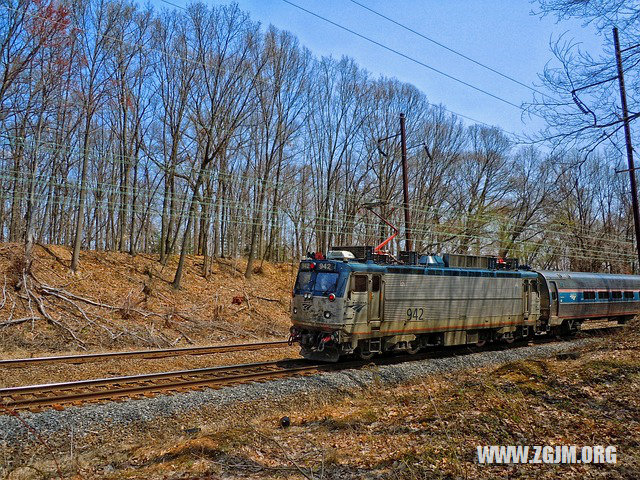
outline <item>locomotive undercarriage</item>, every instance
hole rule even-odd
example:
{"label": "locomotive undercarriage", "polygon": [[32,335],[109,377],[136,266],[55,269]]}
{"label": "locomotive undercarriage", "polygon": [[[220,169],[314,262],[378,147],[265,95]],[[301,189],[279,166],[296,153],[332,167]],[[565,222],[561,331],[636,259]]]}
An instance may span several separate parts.
{"label": "locomotive undercarriage", "polygon": [[351,344],[344,344],[340,343],[340,335],[338,331],[329,331],[301,329],[294,326],[290,328],[289,344],[298,343],[301,348],[300,354],[305,358],[315,360],[337,362],[341,356],[347,355],[353,352],[353,348],[349,348]]}
{"label": "locomotive undercarriage", "polygon": [[354,354],[363,359],[369,359],[378,354],[393,352],[404,352],[410,354],[415,354],[424,349],[431,347],[458,345],[473,345],[481,347],[488,343],[503,342],[510,344],[517,340],[521,340],[547,334],[559,336],[572,336],[580,329],[581,320],[565,321],[562,324],[551,328],[546,322],[535,325],[525,325],[512,327],[490,328],[476,330],[427,333],[415,335],[373,336],[364,339],[356,340],[337,331],[302,329],[293,326],[290,331],[289,344],[299,343],[301,348],[301,355],[305,358],[315,360],[337,362],[340,358]]}

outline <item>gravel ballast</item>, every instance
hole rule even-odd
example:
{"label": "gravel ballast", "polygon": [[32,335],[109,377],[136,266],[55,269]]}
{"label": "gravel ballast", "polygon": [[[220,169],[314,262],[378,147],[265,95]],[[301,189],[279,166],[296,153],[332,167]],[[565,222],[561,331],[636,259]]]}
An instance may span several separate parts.
{"label": "gravel ballast", "polygon": [[[483,367],[537,357],[547,357],[593,343],[595,339],[580,339],[572,341],[559,342],[494,351],[487,351],[357,370],[349,370],[275,380],[270,382],[246,384],[215,390],[208,389],[173,395],[160,395],[154,398],[73,407],[69,407],[62,411],[49,410],[38,413],[21,413],[21,418],[43,438],[73,432],[80,438],[79,432],[94,432],[103,428],[124,427],[130,424],[150,422],[159,418],[181,415],[209,406],[223,407],[238,402],[250,402],[268,398],[283,398],[299,395],[317,395],[325,392],[348,391],[365,388],[373,383],[377,385],[390,385],[419,379],[429,375],[444,373],[463,369]],[[38,442],[22,421],[10,415],[1,415],[0,420],[0,446],[7,447],[20,445],[23,449],[27,444]]]}

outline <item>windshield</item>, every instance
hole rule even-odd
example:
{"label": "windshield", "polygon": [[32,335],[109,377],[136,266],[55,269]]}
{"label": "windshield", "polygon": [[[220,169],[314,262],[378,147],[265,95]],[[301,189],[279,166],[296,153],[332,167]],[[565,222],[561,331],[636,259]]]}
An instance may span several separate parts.
{"label": "windshield", "polygon": [[300,271],[298,275],[295,286],[296,291],[308,291],[312,290],[313,286],[313,272],[309,271]]}
{"label": "windshield", "polygon": [[314,290],[319,292],[326,293],[335,291],[337,284],[339,273],[318,273],[316,279],[315,286]]}
{"label": "windshield", "polygon": [[322,272],[318,273],[309,271],[300,271],[298,274],[295,286],[295,290],[299,292],[301,291],[308,292],[312,291],[322,295],[336,292],[339,277],[339,273],[327,272]]}

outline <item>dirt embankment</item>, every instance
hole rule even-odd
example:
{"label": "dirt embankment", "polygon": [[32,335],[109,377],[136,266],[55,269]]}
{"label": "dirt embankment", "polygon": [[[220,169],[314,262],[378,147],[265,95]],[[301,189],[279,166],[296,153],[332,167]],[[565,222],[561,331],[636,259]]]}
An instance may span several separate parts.
{"label": "dirt embankment", "polygon": [[227,343],[286,338],[289,326],[288,310],[295,265],[264,263],[249,281],[243,275],[246,262],[241,259],[219,259],[214,262],[212,273],[207,279],[202,273],[203,257],[187,256],[181,289],[175,291],[171,285],[177,261],[174,257],[165,265],[160,264],[156,255],[88,251],[81,254],[81,265],[77,273],[70,272],[71,251],[67,247],[38,245],[34,248],[31,275],[24,276],[23,245],[3,243],[0,247],[0,355],[4,358],[73,352],[143,348],[162,348],[195,344]]}

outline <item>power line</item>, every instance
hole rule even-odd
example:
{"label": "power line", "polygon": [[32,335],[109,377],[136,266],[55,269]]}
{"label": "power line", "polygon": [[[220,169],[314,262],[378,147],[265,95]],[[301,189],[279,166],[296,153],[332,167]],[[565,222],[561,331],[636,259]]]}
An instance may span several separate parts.
{"label": "power line", "polygon": [[[481,88],[467,82],[436,68],[380,42],[357,32],[303,7],[294,3],[289,0],[281,0],[284,2],[332,25],[393,53],[450,79],[484,94],[506,104],[516,108],[526,113],[529,113],[523,107]],[[537,113],[533,113],[535,115],[544,118]]]}
{"label": "power line", "polygon": [[[429,224],[420,223],[415,230],[427,237],[435,238],[435,242],[443,247],[457,239],[468,239],[472,241],[482,241],[487,242],[483,248],[499,245],[500,241],[497,237],[490,236],[492,232],[486,232],[470,234],[445,230],[432,231]],[[561,244],[538,241],[524,240],[516,240],[511,247],[533,247],[537,250],[544,248],[554,250],[565,250],[565,255],[575,258],[605,262],[611,261],[611,257],[602,251],[586,253],[582,247],[574,246],[565,242]],[[256,222],[252,219],[253,215],[248,215],[249,209],[243,205],[235,208],[231,205],[227,204],[234,213],[224,221],[225,225],[238,225],[248,228],[254,225],[260,227],[265,225],[260,222]],[[353,226],[359,226],[361,232],[355,231],[351,233],[359,238],[367,238],[366,227],[376,227],[380,224],[373,222],[354,222]],[[337,235],[345,233],[341,228],[335,225],[328,224],[320,231]],[[141,211],[143,219],[150,213],[161,215],[162,211],[150,204]],[[328,217],[318,217],[303,229],[313,232],[317,232],[317,220],[332,220]],[[199,220],[201,216],[196,213],[189,215],[184,208],[175,211],[182,218],[190,217]],[[281,215],[278,224],[291,230],[292,223],[287,224],[282,222],[283,218],[289,216],[284,212],[280,211]],[[636,255],[619,252],[615,258],[633,260]],[[95,206],[90,211],[109,210],[108,201],[99,206]],[[441,236],[450,237],[445,240],[437,240]],[[53,202],[57,205],[67,205],[63,202]],[[244,214],[243,216],[238,217],[238,214]],[[378,236],[374,232],[372,236]]]}
{"label": "power line", "polygon": [[[41,172],[35,176],[37,184],[60,188],[78,188],[74,183],[66,181],[63,185],[57,181],[53,183],[49,173]],[[27,181],[33,177],[31,172],[7,168],[0,174],[0,178],[8,181],[13,180],[20,180]],[[219,178],[235,178],[255,181],[261,180],[260,174],[255,174],[231,172],[223,173],[218,171],[210,173]],[[440,216],[444,213],[442,209],[434,206],[427,206],[418,201],[409,204],[413,213],[424,214],[434,213]],[[295,189],[303,188],[296,182],[282,180],[277,182],[265,181],[265,185],[271,192],[274,188]],[[483,220],[487,223],[498,221],[505,223],[505,218],[494,213],[474,214],[469,216],[474,221]],[[568,227],[561,223],[548,223],[544,225],[546,233],[555,233],[569,236],[574,234],[563,230],[552,230],[551,227]],[[123,187],[116,183],[107,183],[101,180],[99,190],[106,192],[113,191],[119,191]],[[338,193],[334,192],[335,198],[341,198],[345,200],[357,198],[359,194]],[[121,155],[106,155],[107,160],[121,158]],[[91,154],[90,158],[97,159],[106,157],[100,154]],[[62,145],[53,142],[46,145]],[[608,241],[619,242],[618,240],[609,239]],[[185,192],[183,199],[189,194]],[[43,150],[38,147],[38,151]],[[532,224],[527,226],[531,228]],[[586,236],[583,238],[592,238]]]}
{"label": "power line", "polygon": [[350,0],[351,2],[372,13],[418,36],[456,55],[506,79],[512,82],[559,103],[562,103],[553,97],[530,86],[518,80],[466,55],[461,52],[450,47],[407,26],[371,8],[355,0]]}
{"label": "power line", "polygon": [[[486,231],[479,233],[466,233],[451,225],[444,224],[434,225],[428,222],[420,222],[416,231],[424,235],[425,239],[430,238],[435,239],[435,243],[443,246],[456,239],[466,238],[475,241],[482,241],[489,242],[482,248],[501,243],[496,231]],[[527,247],[559,249],[568,251],[571,257],[595,260],[606,262],[611,260],[610,256],[600,250],[596,252],[586,253],[582,245],[562,240],[560,245],[555,243],[558,239],[550,243],[528,239],[513,242],[512,247],[522,246]],[[257,226],[263,226],[263,223],[256,223],[247,217],[256,218],[248,213],[255,211],[244,202],[228,199],[225,203],[226,208],[234,212],[224,223],[228,225]],[[327,221],[326,225],[321,231],[344,235],[344,229],[335,224],[335,218],[315,214],[314,220],[302,228],[317,230],[317,221]],[[359,220],[353,219],[342,225],[349,225],[355,229],[350,232],[358,237],[367,231],[369,226],[375,231],[380,223],[368,221],[364,218]],[[152,213],[160,214],[161,210],[153,203],[154,192],[151,196],[142,194],[143,198],[140,205],[142,211]],[[119,206],[121,202],[110,200],[108,196],[93,206],[92,211],[103,210],[110,210],[109,205]],[[279,219],[288,217],[292,223],[287,224],[289,229],[295,221],[287,211],[277,206],[276,211],[280,213]],[[170,210],[184,218],[185,202],[180,208]],[[68,202],[60,200],[53,200],[52,204],[67,206]],[[617,257],[631,259],[635,256],[620,252]],[[45,198],[44,193],[36,193],[35,198]],[[202,205],[206,204],[213,206],[214,202],[202,202]],[[442,236],[451,237],[444,240],[437,240]],[[200,218],[200,214],[194,214],[192,218]],[[262,209],[269,209],[269,205],[264,205]],[[280,219],[278,223],[287,228]],[[582,236],[582,238],[597,238],[593,237]],[[89,187],[90,191],[97,187]],[[606,240],[602,237],[597,240]]]}
{"label": "power line", "polygon": [[[465,233],[466,229],[464,225],[458,225],[447,222],[436,224],[426,221],[422,221],[417,224],[416,231],[426,236],[450,236],[456,238],[484,239],[494,243],[500,241],[498,237],[487,237],[492,228],[486,229],[490,222],[502,220],[495,216],[491,217],[487,215],[489,221],[486,225],[476,227],[484,232],[480,234],[471,232]],[[101,183],[100,186],[88,186],[87,190],[93,193],[96,201],[93,208],[96,209],[122,206],[122,202],[114,197],[119,197],[122,192],[117,188],[107,188],[114,185]],[[343,227],[350,227],[355,230],[369,227],[376,229],[380,222],[369,220],[365,217],[337,220],[331,216],[323,215],[317,212],[313,216],[314,222],[326,221],[338,230],[326,230],[335,233],[344,233],[335,223],[340,220]],[[561,241],[562,246],[574,251],[581,251],[583,248],[581,244],[574,242],[575,232],[568,232],[549,229],[547,225],[543,232],[539,232],[529,238],[537,237],[541,233],[550,234],[569,238]],[[52,199],[60,195],[53,195],[50,199],[50,194],[42,191],[37,193],[33,196],[34,200],[50,202],[57,205],[64,205],[75,202],[71,198],[77,191],[77,185],[63,185],[67,188],[72,187],[72,192],[65,195],[71,200],[59,199]],[[139,193],[140,207],[146,203],[153,213],[161,213],[157,206],[151,207],[162,199],[161,194],[155,191]],[[248,214],[255,211],[256,207],[247,205],[244,201],[228,197],[224,202],[225,206],[239,213]],[[181,193],[177,192],[166,197],[178,201],[180,206],[168,211],[182,214],[191,197],[187,192]],[[582,234],[580,238],[603,242],[610,244],[620,244],[628,248],[634,243],[610,237],[588,235]],[[279,206],[262,205],[262,209],[273,208],[282,215],[289,217],[293,220],[288,211]],[[515,244],[546,246],[545,244],[528,240],[515,240]],[[197,202],[202,206],[215,207],[217,202],[212,199]],[[252,226],[253,222],[247,220],[244,216],[243,219],[232,223]],[[96,194],[99,190],[103,194],[102,199],[98,199]],[[194,214],[193,218],[199,218],[199,214]],[[47,183],[40,181],[41,186]],[[603,252],[602,257],[608,258]],[[492,233],[498,235],[497,230]],[[506,232],[513,231],[507,228]],[[0,173],[0,178],[5,177]]]}
{"label": "power line", "polygon": [[[379,46],[420,64],[446,76],[450,75],[424,64],[418,60],[409,57],[375,41],[336,23],[290,2],[283,0],[287,3],[321,19],[358,36]],[[442,108],[443,110],[466,120],[482,125],[486,127],[493,128],[494,126],[477,119],[449,109],[439,104],[437,108]],[[501,128],[502,131],[510,135],[516,139],[516,144],[520,143],[521,135]],[[179,8],[183,10],[187,10],[187,8],[167,0],[159,0],[162,2],[173,7]],[[520,106],[498,97],[494,97],[502,101],[523,111],[525,110]],[[469,84],[470,87],[482,91],[488,95],[495,96]],[[449,77],[455,80],[466,84],[466,83],[454,77]]]}
{"label": "power line", "polygon": [[[63,183],[57,180],[53,184],[50,174],[43,172],[36,176],[35,181],[37,185],[56,188],[78,188],[77,183],[68,181]],[[495,213],[460,215],[456,217],[460,220],[468,218],[474,221],[482,221],[486,224],[493,222],[499,222],[508,226],[505,217]],[[34,176],[29,172],[8,168],[0,171],[0,179],[9,181],[18,180],[28,181]],[[211,174],[217,178],[236,179],[243,179],[255,182],[263,178],[258,174],[231,172],[223,173],[219,171]],[[426,206],[419,202],[411,202],[409,206],[414,214],[435,214],[442,217],[445,212],[440,208],[432,206]],[[99,186],[87,186],[88,191],[100,191],[107,195],[114,192],[121,193],[122,185],[117,183],[111,183],[104,181],[100,181]],[[281,188],[285,191],[303,188],[297,181],[280,181],[276,182],[268,181],[264,183],[269,192],[277,188]],[[544,231],[548,233],[572,237],[576,232],[552,229],[568,227],[566,224],[549,222],[544,225]],[[611,237],[595,237],[583,234],[581,238],[603,240],[614,243],[629,244],[634,243],[616,239]],[[187,201],[191,195],[186,191],[182,193],[176,192],[168,197],[182,201]],[[361,194],[334,193],[335,197],[344,200],[359,198]],[[506,228],[504,232],[511,232],[513,228]],[[91,155],[94,159],[102,157],[99,155]],[[527,225],[529,229],[535,225]],[[154,196],[159,196],[159,193],[154,193]],[[317,215],[317,218],[325,218]],[[208,202],[200,202],[204,204]]]}
{"label": "power line", "polygon": [[[159,52],[163,56],[185,61],[208,68],[214,68],[214,65],[184,56],[168,53],[165,48],[157,48],[145,46],[144,48],[126,41],[120,38],[103,34],[99,34],[101,38],[107,39],[119,42],[124,45],[138,47],[142,50]],[[316,14],[285,0],[282,0],[290,4],[352,33],[413,61],[417,62],[422,65],[446,76],[448,75],[416,60],[370,39],[337,24]],[[440,104],[438,107],[449,113],[484,126],[491,128],[495,128],[495,126],[482,121],[447,108]],[[516,140],[514,144],[523,144],[521,135],[515,133],[500,127],[497,127],[503,132],[510,135]],[[168,0],[159,0],[168,5],[187,11],[187,8],[174,3]],[[506,102],[524,112],[525,111],[522,107],[495,96],[491,93],[485,92],[489,95]],[[24,13],[29,17],[49,20],[40,15],[29,13]],[[18,9],[6,6],[4,8],[18,12]],[[450,77],[455,80],[464,83],[463,81]],[[478,89],[479,88],[469,85],[472,88]]]}

